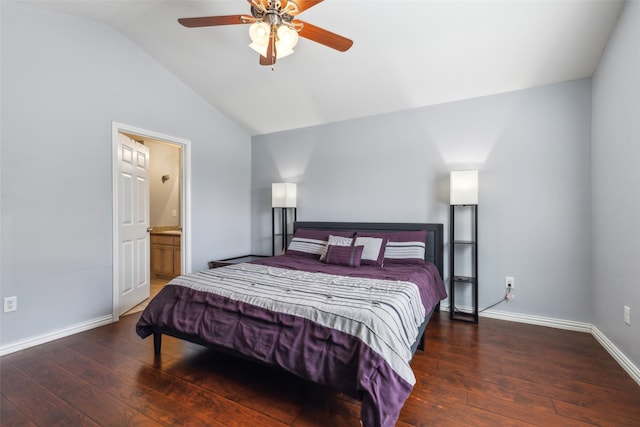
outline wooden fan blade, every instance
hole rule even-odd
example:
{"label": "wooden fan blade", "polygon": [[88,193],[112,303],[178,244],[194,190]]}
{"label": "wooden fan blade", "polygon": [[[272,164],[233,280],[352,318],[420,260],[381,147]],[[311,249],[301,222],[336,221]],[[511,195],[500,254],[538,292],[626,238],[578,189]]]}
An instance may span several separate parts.
{"label": "wooden fan blade", "polygon": [[177,20],[183,26],[191,28],[197,27],[218,26],[223,25],[244,24],[243,18],[250,19],[254,19],[248,16],[242,15],[228,15],[226,16],[215,16],[205,17],[185,18],[181,18]]}
{"label": "wooden fan blade", "polygon": [[259,60],[260,65],[267,66],[271,66],[275,64],[275,57],[272,62],[272,60],[260,55],[260,62]]}
{"label": "wooden fan blade", "polygon": [[[322,2],[324,0],[288,0],[298,5],[299,11],[291,14],[294,15],[294,16]],[[284,8],[284,3],[283,6]]]}
{"label": "wooden fan blade", "polygon": [[296,20],[292,23],[297,24],[301,23],[303,26],[299,32],[299,36],[303,37],[339,51],[344,52],[348,50],[353,45],[353,41],[349,39],[316,26],[299,20]]}
{"label": "wooden fan blade", "polygon": [[266,57],[260,55],[260,65],[271,66],[276,63],[276,58],[277,54],[275,40],[275,33],[272,29],[270,36],[269,43],[267,48]]}

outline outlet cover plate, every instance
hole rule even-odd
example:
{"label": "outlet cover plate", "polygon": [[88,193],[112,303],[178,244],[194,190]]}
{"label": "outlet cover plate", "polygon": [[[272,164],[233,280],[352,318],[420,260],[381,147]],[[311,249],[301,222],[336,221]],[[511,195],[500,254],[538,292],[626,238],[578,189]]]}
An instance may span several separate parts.
{"label": "outlet cover plate", "polygon": [[630,307],[628,306],[624,306],[624,322],[628,325],[630,325]]}
{"label": "outlet cover plate", "polygon": [[4,312],[9,312],[16,311],[17,309],[17,297],[13,296],[14,297],[5,297],[4,300]]}
{"label": "outlet cover plate", "polygon": [[514,289],[515,287],[515,281],[514,277],[510,276],[506,276],[505,279],[505,287],[508,288]]}

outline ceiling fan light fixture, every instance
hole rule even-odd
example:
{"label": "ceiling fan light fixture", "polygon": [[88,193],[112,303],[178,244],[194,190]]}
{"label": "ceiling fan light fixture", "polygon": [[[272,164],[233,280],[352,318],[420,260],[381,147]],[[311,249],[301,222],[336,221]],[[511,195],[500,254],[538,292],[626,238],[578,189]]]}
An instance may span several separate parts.
{"label": "ceiling fan light fixture", "polygon": [[254,44],[261,46],[265,46],[265,51],[267,45],[269,41],[270,33],[270,26],[263,22],[256,22],[251,24],[249,28],[249,34],[251,39]]}
{"label": "ceiling fan light fixture", "polygon": [[[299,38],[297,31],[289,26],[280,24],[276,30],[276,59],[284,58],[294,53],[293,48],[297,43]],[[256,22],[251,25],[249,29],[250,35],[252,42],[249,46],[251,48],[262,56],[266,58],[271,28],[267,23],[261,22]]]}
{"label": "ceiling fan light fixture", "polygon": [[295,47],[299,39],[299,36],[297,31],[286,25],[280,25],[277,30],[277,34],[279,43],[282,48],[286,49],[291,50]]}

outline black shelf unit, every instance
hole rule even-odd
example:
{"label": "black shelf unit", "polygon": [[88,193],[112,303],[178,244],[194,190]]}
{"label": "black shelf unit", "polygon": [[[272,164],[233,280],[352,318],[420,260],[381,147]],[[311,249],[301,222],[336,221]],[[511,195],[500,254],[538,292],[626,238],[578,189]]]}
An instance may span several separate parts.
{"label": "black shelf unit", "polygon": [[[478,323],[479,318],[478,307],[478,237],[477,229],[478,209],[478,205],[450,205],[450,260],[449,264],[450,270],[450,290],[449,294],[450,304],[449,314],[451,320],[459,320],[474,323]],[[455,227],[456,223],[456,214],[465,209],[472,211],[467,213],[470,220],[469,231],[472,239],[457,239]],[[459,311],[456,306],[456,292],[457,288],[462,286],[471,287],[471,311]],[[456,259],[457,249],[466,249],[471,252],[469,259],[466,261],[472,264],[466,266],[468,271],[470,271],[470,275],[464,275],[456,274],[456,265],[462,264],[462,262],[458,263]]]}
{"label": "black shelf unit", "polygon": [[[281,243],[281,251],[278,255],[284,253],[287,247],[289,239],[293,235],[288,232],[288,216],[289,210],[292,210],[293,218],[293,222],[297,222],[297,208],[273,207],[272,210],[272,256],[276,256],[276,237],[280,237]],[[276,211],[280,211],[280,232],[276,232]]]}

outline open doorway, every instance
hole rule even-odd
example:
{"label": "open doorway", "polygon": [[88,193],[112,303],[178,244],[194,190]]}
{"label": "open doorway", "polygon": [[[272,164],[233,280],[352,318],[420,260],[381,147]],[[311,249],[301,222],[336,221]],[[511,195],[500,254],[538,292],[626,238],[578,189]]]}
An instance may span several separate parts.
{"label": "open doorway", "polygon": [[125,138],[143,146],[149,152],[145,183],[138,179],[148,192],[147,200],[134,194],[138,204],[144,204],[147,209],[145,230],[147,234],[139,239],[137,245],[141,260],[136,261],[138,269],[147,269],[135,279],[136,285],[143,286],[142,279],[147,280],[146,286],[152,289],[151,293],[157,293],[159,287],[177,275],[190,272],[190,205],[189,201],[190,187],[190,141],[118,123],[113,123],[114,156],[113,161],[113,212],[114,220],[113,233],[114,237],[113,252],[113,317],[116,322],[121,315],[132,307],[126,293],[131,286],[128,279],[131,275],[130,268],[127,262],[128,251],[122,224],[126,222],[127,199],[130,195],[121,175],[122,161],[118,154],[117,140]]}
{"label": "open doorway", "polygon": [[160,141],[155,139],[127,133],[122,133],[137,143],[144,145],[148,150],[149,155],[148,174],[147,172],[149,189],[148,200],[149,226],[150,242],[147,242],[150,257],[148,271],[144,272],[150,280],[150,286],[145,295],[138,298],[137,302],[132,308],[122,307],[120,311],[126,310],[121,315],[133,314],[142,311],[148,302],[173,278],[180,275],[182,271],[182,262],[181,258],[182,248],[181,195],[181,169],[182,145]]}

